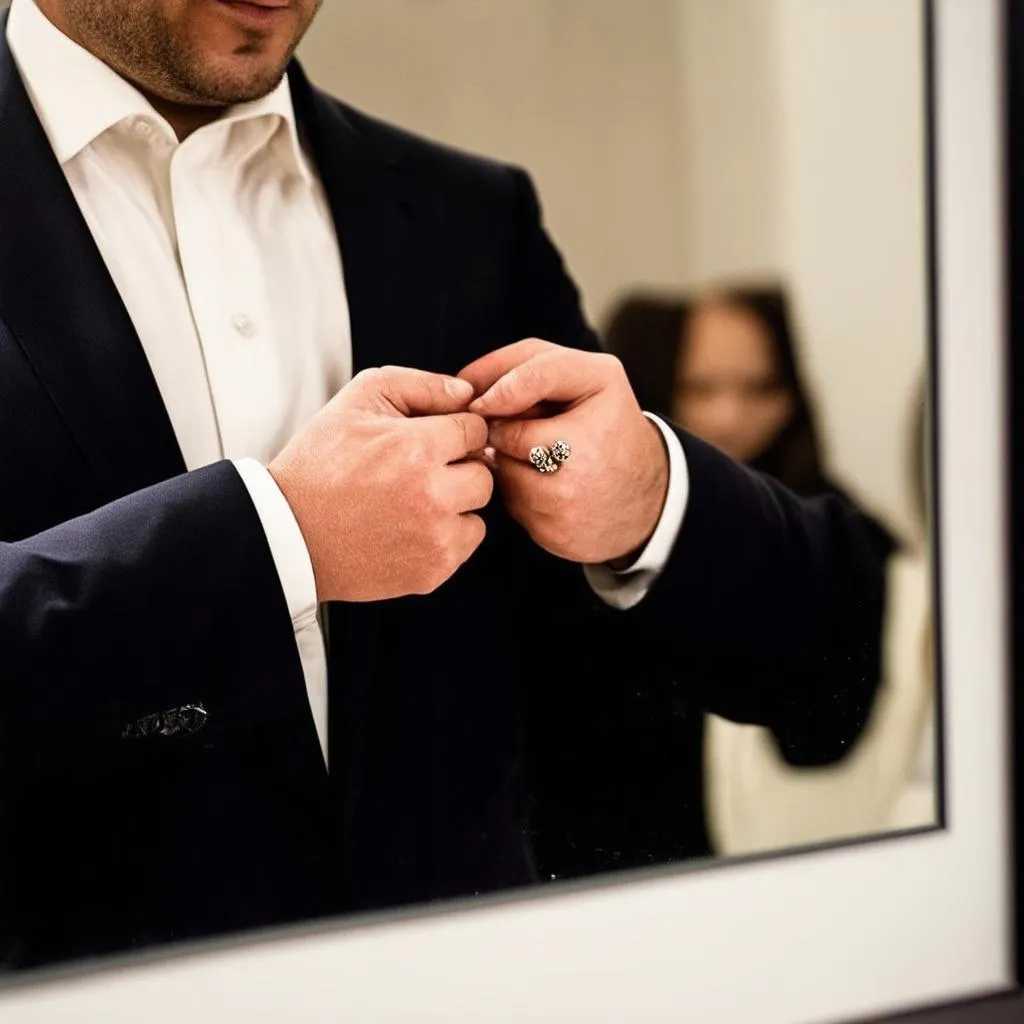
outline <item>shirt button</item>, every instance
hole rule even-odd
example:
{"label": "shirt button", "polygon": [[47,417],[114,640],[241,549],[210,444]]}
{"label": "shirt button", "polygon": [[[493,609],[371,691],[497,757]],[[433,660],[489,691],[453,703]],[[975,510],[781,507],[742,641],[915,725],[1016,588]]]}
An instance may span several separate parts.
{"label": "shirt button", "polygon": [[138,138],[143,139],[149,139],[153,130],[151,125],[145,121],[140,120],[134,123],[132,130],[133,134]]}
{"label": "shirt button", "polygon": [[257,330],[256,325],[250,317],[244,314],[237,314],[232,317],[231,323],[234,330],[243,337],[249,338],[256,334]]}

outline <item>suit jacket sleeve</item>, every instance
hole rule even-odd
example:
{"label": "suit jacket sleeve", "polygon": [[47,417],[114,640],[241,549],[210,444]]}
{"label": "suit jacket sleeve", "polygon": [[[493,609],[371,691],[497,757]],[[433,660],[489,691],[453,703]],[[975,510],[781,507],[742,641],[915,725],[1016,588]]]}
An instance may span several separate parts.
{"label": "suit jacket sleeve", "polygon": [[285,712],[306,697],[285,599],[257,513],[236,470],[227,461],[150,487],[20,542],[0,544],[0,788],[10,787],[101,745],[144,741],[121,738],[126,725],[147,715],[202,700],[211,723],[230,721],[233,727]]}
{"label": "suit jacket sleeve", "polygon": [[[602,623],[602,635],[617,637],[621,656],[605,656],[608,664],[644,663],[644,670],[697,701],[704,709],[734,720],[771,726],[791,763],[814,764],[840,757],[866,721],[878,681],[884,565],[872,544],[867,522],[841,498],[801,501],[780,485],[737,464],[679,429],[690,478],[689,500],[680,535],[664,570],[641,604],[628,611],[592,609]],[[599,345],[581,314],[578,293],[542,226],[536,197],[527,175],[515,173],[519,208],[515,282],[520,336],[537,336],[590,351]]]}

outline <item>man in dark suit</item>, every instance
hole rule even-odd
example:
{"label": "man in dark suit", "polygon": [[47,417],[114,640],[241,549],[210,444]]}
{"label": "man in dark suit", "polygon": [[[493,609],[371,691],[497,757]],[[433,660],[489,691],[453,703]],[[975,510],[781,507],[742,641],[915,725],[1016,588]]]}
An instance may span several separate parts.
{"label": "man in dark suit", "polygon": [[[882,574],[860,525],[839,503],[805,504],[640,410],[617,363],[599,352],[522,171],[444,149],[376,121],[316,91],[290,57],[320,4],[308,0],[15,0],[0,43],[0,837],[0,956],[17,967],[349,911],[466,895],[669,856],[679,849],[672,798],[673,710],[678,700],[772,728],[810,760],[832,756],[863,726],[876,681]],[[530,454],[568,440],[568,459],[540,473]]]}

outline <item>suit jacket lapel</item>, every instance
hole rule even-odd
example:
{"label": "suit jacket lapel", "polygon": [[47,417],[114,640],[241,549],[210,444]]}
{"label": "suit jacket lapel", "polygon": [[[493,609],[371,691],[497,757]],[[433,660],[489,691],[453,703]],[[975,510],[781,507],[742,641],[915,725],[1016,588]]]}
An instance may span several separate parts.
{"label": "suit jacket lapel", "polygon": [[309,145],[327,195],[340,245],[351,320],[354,370],[383,365],[401,365],[432,369],[437,359],[442,292],[434,286],[439,268],[436,257],[439,205],[433,195],[411,183],[398,163],[384,150],[372,147],[341,107],[313,88],[297,63],[292,64],[289,76],[297,119]]}
{"label": "suit jacket lapel", "polygon": [[0,19],[0,313],[25,352],[99,480],[106,501],[181,473],[186,467],[141,343],[31,104],[6,41],[6,13]]}
{"label": "suit jacket lapel", "polygon": [[[402,167],[385,152],[372,147],[340,106],[313,89],[298,64],[293,64],[289,72],[293,100],[300,129],[309,145],[328,198],[340,244],[351,321],[354,371],[381,365],[401,365],[440,371],[443,361],[444,289],[440,287],[442,216],[437,199],[402,175]],[[359,832],[356,822],[363,785],[364,748],[370,728],[368,721],[369,694],[378,654],[383,603],[334,604],[329,607],[329,746],[332,783],[340,801],[339,825],[343,849],[350,852]],[[343,855],[342,874],[349,859]]]}

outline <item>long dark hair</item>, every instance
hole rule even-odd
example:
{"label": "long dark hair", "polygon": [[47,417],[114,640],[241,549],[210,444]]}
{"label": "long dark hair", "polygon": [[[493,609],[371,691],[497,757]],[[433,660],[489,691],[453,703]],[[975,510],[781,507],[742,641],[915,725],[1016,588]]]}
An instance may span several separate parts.
{"label": "long dark hair", "polygon": [[704,300],[693,301],[684,298],[637,295],[626,298],[613,310],[604,335],[605,344],[623,363],[641,406],[647,411],[672,419],[676,371],[687,336],[688,321],[695,309],[709,300],[743,311],[756,319],[764,328],[772,346],[779,384],[789,393],[794,411],[779,433],[748,465],[777,479],[799,495],[812,496],[834,489],[824,473],[815,416],[799,370],[788,302],[783,288],[776,287],[737,287],[718,290]]}

